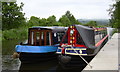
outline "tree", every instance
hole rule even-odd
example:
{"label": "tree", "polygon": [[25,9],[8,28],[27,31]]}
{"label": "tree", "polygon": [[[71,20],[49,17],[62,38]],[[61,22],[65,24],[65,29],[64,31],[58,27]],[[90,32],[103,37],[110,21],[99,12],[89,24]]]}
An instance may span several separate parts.
{"label": "tree", "polygon": [[120,1],[119,1],[118,2],[117,1],[115,5],[114,3],[109,10],[108,10],[111,17],[110,22],[111,24],[110,25],[115,28],[120,28]]}
{"label": "tree", "polygon": [[88,26],[95,27],[97,26],[97,22],[95,21],[90,21],[86,24],[84,25]]}
{"label": "tree", "polygon": [[16,2],[2,2],[2,29],[4,30],[8,29],[8,30],[13,28],[17,28],[23,25],[24,25],[25,22],[24,13],[20,12],[22,11],[22,8],[24,5],[22,2],[20,6],[17,5]]}
{"label": "tree", "polygon": [[66,15],[64,15],[59,19],[59,23],[60,21],[63,25],[64,23],[64,26],[68,26],[74,24],[82,24],[77,20],[75,19],[74,15],[71,14],[70,11],[68,11],[64,14]]}
{"label": "tree", "polygon": [[56,18],[53,14],[51,17],[50,15],[47,19],[47,26],[52,26],[57,24]]}
{"label": "tree", "polygon": [[34,16],[31,16],[31,17],[27,24],[29,28],[30,27],[35,26],[39,26],[40,24],[40,19]]}
{"label": "tree", "polygon": [[70,11],[67,11],[65,15],[67,16],[71,23],[72,24],[82,24],[77,20],[76,19],[74,16],[74,15],[71,14]]}
{"label": "tree", "polygon": [[69,20],[70,20],[71,24],[76,24],[76,20],[74,16],[69,12],[71,11],[67,11],[65,15]]}
{"label": "tree", "polygon": [[47,19],[43,18],[41,19],[40,20],[40,26],[47,26],[48,24]]}
{"label": "tree", "polygon": [[71,25],[71,23],[67,16],[63,15],[59,20],[58,22],[62,23],[63,26],[67,26]]}
{"label": "tree", "polygon": [[0,1],[0,31],[2,28],[2,3]]}

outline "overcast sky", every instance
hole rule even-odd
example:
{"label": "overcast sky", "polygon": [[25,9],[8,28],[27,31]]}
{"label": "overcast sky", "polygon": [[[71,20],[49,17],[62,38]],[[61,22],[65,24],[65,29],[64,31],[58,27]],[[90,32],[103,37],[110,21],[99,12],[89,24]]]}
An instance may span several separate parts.
{"label": "overcast sky", "polygon": [[76,17],[74,18],[81,19],[108,19],[111,17],[108,14],[107,9],[111,8],[110,7],[109,5],[114,3],[114,1],[112,0],[17,0],[18,5],[21,1],[22,2],[24,3],[23,12],[25,13],[25,17],[30,18],[32,16],[34,16],[42,18],[47,18],[52,15],[55,15],[57,19],[57,20],[63,15],[64,15],[67,10],[68,10]]}

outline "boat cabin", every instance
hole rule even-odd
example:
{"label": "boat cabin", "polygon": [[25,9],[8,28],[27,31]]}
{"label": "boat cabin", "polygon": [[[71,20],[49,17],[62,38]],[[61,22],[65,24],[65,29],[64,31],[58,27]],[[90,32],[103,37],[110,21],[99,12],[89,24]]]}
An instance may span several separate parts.
{"label": "boat cabin", "polygon": [[28,45],[39,46],[44,46],[51,45],[49,46],[56,44],[57,44],[61,41],[62,37],[64,34],[66,30],[66,28],[64,27],[32,27],[34,28],[29,28],[28,39]]}
{"label": "boat cabin", "polygon": [[[78,55],[82,55],[95,54],[100,48],[99,46],[102,44],[107,37],[104,31],[103,33],[102,31],[106,29],[104,28],[96,28],[96,29],[85,26],[79,25],[71,25],[66,32],[66,33],[63,37],[62,42],[61,40],[60,46],[57,51],[58,54]],[[97,41],[97,45],[96,45],[95,41],[96,43],[96,35],[98,39],[101,35],[101,38]]]}
{"label": "boat cabin", "polygon": [[95,45],[94,34],[94,29],[80,25],[73,25],[69,27],[64,37],[63,38],[62,42],[60,43],[63,44],[72,45],[74,47],[79,46],[86,47],[90,48]]}

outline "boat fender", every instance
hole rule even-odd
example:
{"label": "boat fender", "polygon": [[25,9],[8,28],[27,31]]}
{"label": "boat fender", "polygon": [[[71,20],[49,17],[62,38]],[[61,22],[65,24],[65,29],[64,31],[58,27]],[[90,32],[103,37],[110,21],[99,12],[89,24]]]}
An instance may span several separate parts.
{"label": "boat fender", "polygon": [[18,58],[19,58],[20,54],[19,54],[16,52],[14,52],[12,56],[12,58],[15,58],[13,59]]}
{"label": "boat fender", "polygon": [[88,48],[87,48],[86,52],[87,50],[87,54],[93,54],[95,50],[96,49]]}
{"label": "boat fender", "polygon": [[63,63],[67,63],[71,61],[71,57],[69,56],[63,56],[63,55],[59,57],[60,61]]}
{"label": "boat fender", "polygon": [[63,46],[62,50],[62,54],[65,54],[65,48]]}

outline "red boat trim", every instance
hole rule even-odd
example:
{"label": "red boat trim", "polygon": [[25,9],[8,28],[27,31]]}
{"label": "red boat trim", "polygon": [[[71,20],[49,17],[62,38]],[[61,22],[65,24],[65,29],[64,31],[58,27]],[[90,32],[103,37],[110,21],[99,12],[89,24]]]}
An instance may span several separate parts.
{"label": "red boat trim", "polygon": [[96,44],[95,46],[98,47],[108,36],[107,34],[104,38],[97,43]]}
{"label": "red boat trim", "polygon": [[84,45],[75,44],[75,47],[81,47],[88,48]]}

